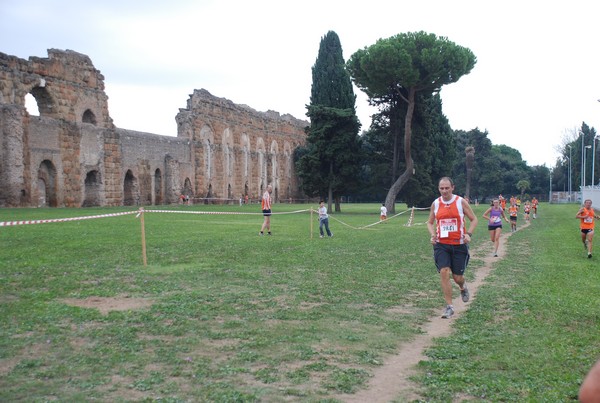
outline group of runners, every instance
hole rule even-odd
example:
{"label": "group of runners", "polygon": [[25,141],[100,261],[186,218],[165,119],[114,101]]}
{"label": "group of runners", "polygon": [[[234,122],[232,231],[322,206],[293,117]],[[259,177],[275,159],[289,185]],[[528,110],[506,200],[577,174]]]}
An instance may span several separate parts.
{"label": "group of runners", "polygon": [[[470,296],[464,277],[464,272],[470,259],[469,246],[473,233],[477,226],[478,220],[466,199],[454,194],[454,183],[450,177],[442,177],[437,185],[441,197],[435,199],[431,206],[427,225],[430,235],[430,241],[433,247],[435,265],[440,276],[441,286],[446,305],[442,314],[442,318],[450,318],[455,313],[452,301],[452,285],[450,281],[451,276],[459,288],[462,301],[468,303]],[[506,199],[501,195],[492,201],[491,205],[481,216],[487,220],[488,229],[493,246],[493,256],[497,258],[502,228],[502,221],[510,222],[512,231],[516,231],[517,219],[520,208],[520,201],[514,196],[509,199],[508,218],[506,214]],[[580,221],[581,240],[587,253],[588,258],[592,258],[592,248],[595,220],[600,218],[592,207],[592,201],[588,199],[575,215]],[[526,201],[523,208],[524,217],[527,222],[530,218],[531,213],[537,219],[538,201],[535,197],[530,201]],[[469,223],[467,228],[467,218]]]}

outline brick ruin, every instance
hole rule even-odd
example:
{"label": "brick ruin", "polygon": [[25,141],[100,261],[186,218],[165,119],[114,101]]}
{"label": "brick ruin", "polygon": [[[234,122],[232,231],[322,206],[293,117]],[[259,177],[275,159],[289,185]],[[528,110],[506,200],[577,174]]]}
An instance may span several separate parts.
{"label": "brick ruin", "polygon": [[[104,91],[104,77],[93,65],[88,56],[69,50],[48,49],[48,58],[31,57],[27,60],[0,53],[0,207],[37,206],[64,207],[175,204],[183,193],[198,202],[227,202],[248,195],[250,199],[260,197],[268,183],[272,183],[275,201],[302,198],[293,166],[293,151],[305,142],[305,128],[309,122],[272,111],[262,112],[212,95],[204,89],[195,90],[176,117],[178,135],[174,137],[134,131],[115,127],[109,113],[107,96]],[[40,116],[30,116],[25,105],[25,96],[30,93],[36,100]]]}

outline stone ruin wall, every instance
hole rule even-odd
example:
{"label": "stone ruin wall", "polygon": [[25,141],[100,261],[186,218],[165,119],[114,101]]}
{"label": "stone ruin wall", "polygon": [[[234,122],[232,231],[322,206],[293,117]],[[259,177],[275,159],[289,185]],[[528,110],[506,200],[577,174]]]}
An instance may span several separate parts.
{"label": "stone ruin wall", "polygon": [[[246,195],[254,199],[259,198],[268,183],[273,183],[276,202],[302,197],[293,167],[293,150],[305,142],[305,128],[308,122],[274,112],[258,112],[249,107],[216,97],[204,90],[195,90],[177,116],[178,138],[115,128],[108,111],[108,98],[104,91],[104,78],[87,56],[76,52],[50,49],[47,58],[30,57],[26,60],[0,53],[0,207],[29,206],[75,207],[101,205],[144,205],[177,203],[182,192],[199,202],[226,202]],[[30,116],[25,107],[26,94],[33,94],[38,105],[40,116]]]}

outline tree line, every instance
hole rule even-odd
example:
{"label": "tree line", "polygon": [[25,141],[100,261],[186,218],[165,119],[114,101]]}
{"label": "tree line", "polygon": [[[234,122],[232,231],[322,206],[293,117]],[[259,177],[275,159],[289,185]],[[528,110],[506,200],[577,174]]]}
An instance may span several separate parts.
{"label": "tree line", "polygon": [[[443,112],[439,91],[443,85],[455,82],[475,66],[477,57],[468,49],[457,45],[445,38],[422,32],[399,34],[377,42],[354,53],[346,63],[343,58],[341,43],[336,33],[330,30],[321,40],[318,56],[312,70],[311,98],[306,112],[312,123],[307,128],[307,144],[296,150],[295,159],[302,190],[309,196],[327,200],[330,212],[335,202],[335,211],[341,211],[340,202],[343,197],[351,201],[384,203],[390,212],[395,212],[395,203],[401,201],[413,206],[428,206],[438,194],[437,182],[440,177],[453,176],[457,193],[484,202],[497,195],[536,195],[541,201],[548,196],[550,171],[546,166],[527,166],[519,151],[508,146],[492,144],[487,133],[476,128],[469,131],[453,130]],[[360,132],[360,123],[356,116],[353,83],[367,94],[369,103],[377,107],[369,128]]]}

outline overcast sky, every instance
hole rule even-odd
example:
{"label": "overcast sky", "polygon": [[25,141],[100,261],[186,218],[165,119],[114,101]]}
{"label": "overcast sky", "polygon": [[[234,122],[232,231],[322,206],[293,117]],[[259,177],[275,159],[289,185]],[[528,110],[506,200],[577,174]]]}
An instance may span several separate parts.
{"label": "overcast sky", "polygon": [[[88,55],[105,77],[110,113],[117,127],[176,136],[175,116],[195,89],[204,88],[213,94],[261,111],[272,110],[304,119],[311,89],[311,69],[315,62],[321,38],[331,29],[339,35],[346,60],[357,50],[398,33],[424,31],[446,37],[457,44],[472,49],[478,61],[470,74],[442,89],[443,110],[453,129],[486,129],[493,144],[504,144],[519,150],[528,164],[553,166],[557,157],[556,148],[584,122],[596,128],[600,127],[600,31],[600,2],[583,0],[564,1],[508,0],[497,2],[477,0],[392,0],[388,1],[322,0],[228,0],[143,0],[0,0],[0,52],[26,59],[31,56],[46,57],[48,48],[69,49]],[[368,128],[373,109],[369,107],[363,93],[356,89],[358,114],[364,129]]]}

